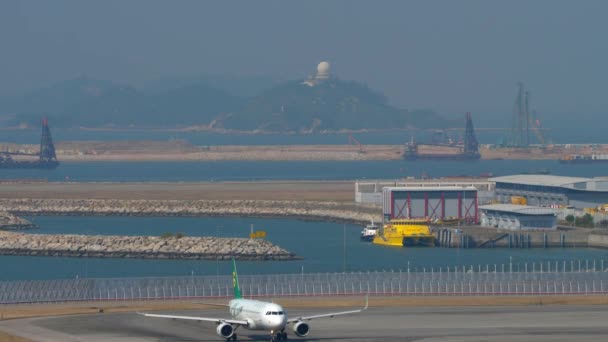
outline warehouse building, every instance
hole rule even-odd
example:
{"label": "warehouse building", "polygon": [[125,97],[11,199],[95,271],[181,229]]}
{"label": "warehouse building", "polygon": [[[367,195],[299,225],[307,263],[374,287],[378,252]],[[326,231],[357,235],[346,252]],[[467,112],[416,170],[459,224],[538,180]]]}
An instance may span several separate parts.
{"label": "warehouse building", "polygon": [[464,178],[439,178],[437,179],[407,179],[391,181],[385,180],[360,180],[355,182],[355,202],[360,203],[381,205],[383,202],[383,188],[388,187],[425,188],[448,187],[475,187],[477,190],[478,202],[481,204],[493,202],[495,196],[494,189],[494,182],[480,179]]}
{"label": "warehouse building", "polygon": [[429,218],[435,220],[441,220],[458,219],[470,223],[477,223],[478,211],[478,194],[477,188],[470,186],[459,187],[451,186],[436,186],[432,187],[384,187],[382,192],[383,204],[383,215],[385,222],[393,219],[416,218]]}
{"label": "warehouse building", "polygon": [[557,218],[555,209],[538,207],[507,204],[493,204],[489,205],[480,206],[480,222],[481,226],[513,230],[531,230],[544,229],[555,230],[557,227]]}
{"label": "warehouse building", "polygon": [[527,205],[544,207],[557,206],[572,206],[578,209],[589,208],[593,208],[603,204],[608,203],[608,179],[604,178],[593,178],[569,177],[550,175],[513,175],[507,176],[490,178],[489,181],[495,182],[496,199],[500,202],[505,203],[511,203],[511,196],[521,196],[527,199]]}

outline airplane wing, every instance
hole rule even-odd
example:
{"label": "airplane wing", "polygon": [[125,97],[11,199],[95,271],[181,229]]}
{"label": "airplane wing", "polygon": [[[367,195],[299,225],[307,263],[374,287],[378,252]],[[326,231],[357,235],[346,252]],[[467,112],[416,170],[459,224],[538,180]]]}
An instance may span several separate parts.
{"label": "airplane wing", "polygon": [[286,322],[291,323],[301,321],[310,320],[329,317],[330,318],[336,316],[352,314],[359,313],[367,309],[368,307],[368,298],[366,295],[366,300],[365,305],[362,309],[346,311],[330,313],[320,314],[308,316],[302,316],[294,318],[291,318]]}
{"label": "airplane wing", "polygon": [[209,306],[227,307],[230,307],[230,305],[226,304],[217,303],[199,302],[192,302],[192,304],[204,305]]}
{"label": "airplane wing", "polygon": [[198,317],[194,316],[181,316],[171,315],[153,314],[143,313],[137,312],[137,314],[142,315],[147,317],[162,318],[171,319],[188,320],[199,321],[219,323],[225,323],[237,325],[247,326],[248,322],[244,320],[225,319],[221,318]]}

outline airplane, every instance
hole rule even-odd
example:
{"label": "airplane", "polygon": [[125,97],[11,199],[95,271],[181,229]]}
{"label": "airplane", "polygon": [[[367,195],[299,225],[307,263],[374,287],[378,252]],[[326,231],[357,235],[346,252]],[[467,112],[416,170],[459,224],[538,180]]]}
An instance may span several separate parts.
{"label": "airplane", "polygon": [[202,322],[213,322],[217,324],[216,332],[219,337],[224,338],[228,341],[236,341],[237,337],[236,330],[240,327],[250,330],[255,330],[270,331],[270,342],[284,341],[288,339],[285,329],[291,323],[293,331],[298,337],[304,337],[308,335],[310,331],[310,326],[304,321],[309,321],[314,319],[327,318],[343,315],[360,313],[368,308],[368,299],[366,295],[365,305],[362,309],[289,318],[286,311],[279,305],[275,303],[263,301],[247,299],[243,298],[239,285],[238,277],[236,267],[236,262],[232,258],[232,274],[234,297],[227,305],[223,304],[199,303],[204,304],[227,307],[232,318],[228,319],[220,318],[169,315],[142,313],[138,312],[138,314],[149,317],[197,321]]}

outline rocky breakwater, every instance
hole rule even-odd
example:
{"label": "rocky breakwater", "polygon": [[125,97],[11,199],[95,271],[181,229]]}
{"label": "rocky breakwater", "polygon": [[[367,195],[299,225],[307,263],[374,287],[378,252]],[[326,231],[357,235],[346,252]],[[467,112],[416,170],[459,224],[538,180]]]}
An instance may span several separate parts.
{"label": "rocky breakwater", "polygon": [[377,207],[367,206],[349,203],[313,201],[283,201],[261,200],[112,200],[90,199],[0,199],[0,205],[6,210],[19,215],[94,215],[161,216],[239,216],[262,217],[291,217],[303,219],[360,223],[368,223],[372,220],[381,221],[381,210]]}
{"label": "rocky breakwater", "polygon": [[210,260],[234,258],[238,260],[290,260],[299,259],[296,255],[265,240],[241,238],[185,237],[127,236],[50,235],[21,233],[0,231],[0,254],[7,255],[90,257],[177,259],[205,259]]}
{"label": "rocky breakwater", "polygon": [[0,212],[0,230],[13,230],[30,229],[37,227],[29,221],[25,219],[16,216],[10,213],[6,212]]}

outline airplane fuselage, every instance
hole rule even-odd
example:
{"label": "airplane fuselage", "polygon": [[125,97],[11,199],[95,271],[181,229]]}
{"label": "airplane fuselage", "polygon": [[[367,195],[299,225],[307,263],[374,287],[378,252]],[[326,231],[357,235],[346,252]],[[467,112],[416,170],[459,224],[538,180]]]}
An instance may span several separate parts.
{"label": "airplane fuselage", "polygon": [[233,319],[247,321],[248,325],[243,327],[250,330],[262,330],[276,332],[284,330],[287,323],[287,314],[280,305],[273,303],[255,300],[243,299],[234,299],[229,302],[229,310]]}

